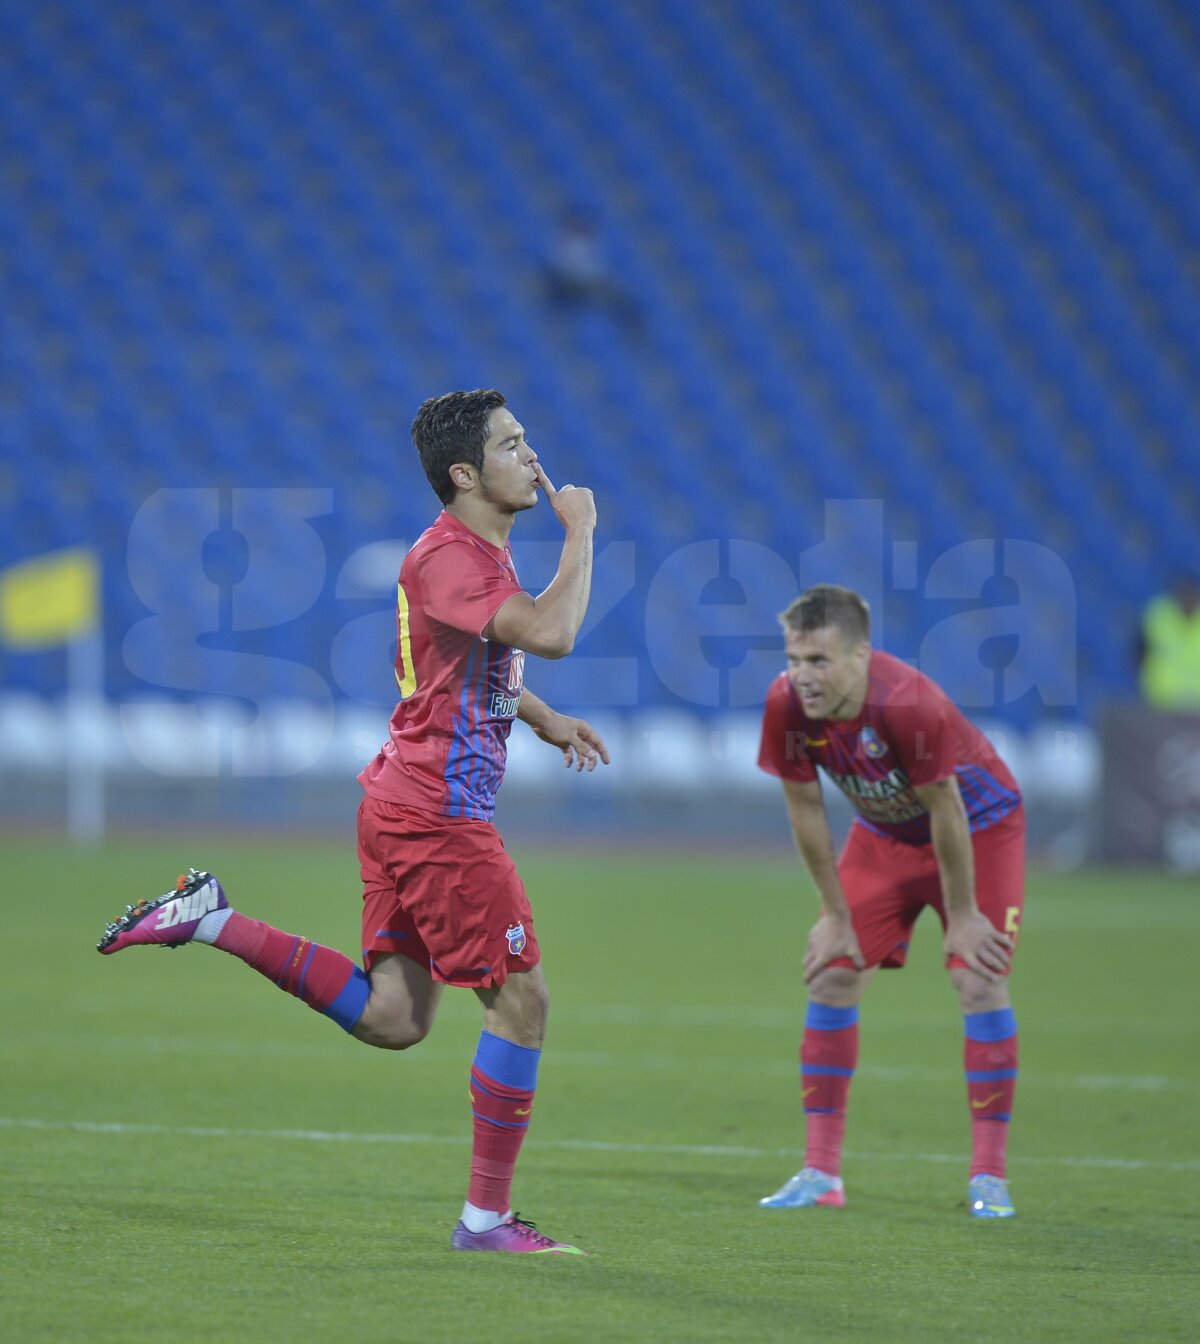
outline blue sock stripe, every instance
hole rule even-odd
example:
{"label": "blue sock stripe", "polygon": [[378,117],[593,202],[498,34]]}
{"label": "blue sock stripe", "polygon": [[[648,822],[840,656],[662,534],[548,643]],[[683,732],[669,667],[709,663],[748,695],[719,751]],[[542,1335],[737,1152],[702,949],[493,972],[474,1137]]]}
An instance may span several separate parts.
{"label": "blue sock stripe", "polygon": [[293,944],[284,963],[284,967],[280,975],[275,982],[278,987],[282,987],[285,978],[287,973],[287,969],[293,958],[300,941],[300,935],[293,936]]}
{"label": "blue sock stripe", "polygon": [[804,1114],[833,1114],[837,1112],[838,1108],[827,1108],[805,1107]]}
{"label": "blue sock stripe", "polygon": [[985,1083],[1013,1079],[1017,1077],[1017,1068],[986,1071],[966,1072],[967,1082],[978,1083]]}
{"label": "blue sock stripe", "polygon": [[1009,1007],[985,1012],[964,1014],[964,1028],[966,1036],[969,1040],[986,1043],[992,1043],[1006,1040],[1015,1035],[1017,1031],[1017,1024],[1013,1008]]}
{"label": "blue sock stripe", "polygon": [[370,984],[368,976],[361,968],[355,966],[346,984],[332,1003],[321,1011],[346,1031],[351,1032],[364,1012],[370,993]]}
{"label": "blue sock stripe", "polygon": [[317,947],[317,943],[311,943],[309,952],[304,964],[295,993],[297,998],[302,998],[304,985],[308,970],[316,951]]}
{"label": "blue sock stripe", "polygon": [[854,1072],[854,1068],[836,1066],[801,1064],[801,1075],[814,1075],[851,1077]]}
{"label": "blue sock stripe", "polygon": [[807,1007],[805,1023],[807,1028],[822,1031],[832,1031],[841,1030],[856,1024],[858,1020],[858,1006],[839,1008],[810,1001]]}
{"label": "blue sock stripe", "polygon": [[473,1110],[472,1115],[485,1123],[498,1127],[510,1129],[526,1129],[529,1125],[529,1121],[519,1122],[507,1122],[496,1119],[492,1117],[483,1115]]}
{"label": "blue sock stripe", "polygon": [[485,1076],[508,1087],[529,1091],[536,1091],[536,1084],[540,1050],[521,1046],[483,1030],[480,1037],[473,1065]]}
{"label": "blue sock stripe", "polygon": [[472,1072],[471,1086],[480,1090],[491,1096],[503,1101],[511,1100],[511,1098],[505,1096],[487,1085],[484,1077],[476,1067]]}

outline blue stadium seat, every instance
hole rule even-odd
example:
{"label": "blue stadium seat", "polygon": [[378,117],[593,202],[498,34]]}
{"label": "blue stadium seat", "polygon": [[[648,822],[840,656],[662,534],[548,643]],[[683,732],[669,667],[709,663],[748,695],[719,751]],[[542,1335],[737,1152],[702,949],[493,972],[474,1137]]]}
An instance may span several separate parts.
{"label": "blue stadium seat", "polygon": [[[1182,569],[1200,570],[1200,279],[1193,248],[1200,231],[1200,28],[1194,8],[1167,0],[1111,0],[1110,4],[910,0],[642,4],[621,0],[596,8],[458,0],[435,7],[370,0],[353,7],[232,0],[194,7],[49,0],[0,15],[5,188],[0,194],[0,269],[6,292],[4,369],[0,369],[0,565],[56,544],[92,539],[103,551],[111,692],[144,690],[118,654],[126,629],[143,615],[125,568],[129,522],[156,488],[232,486],[332,488],[328,589],[310,613],[265,637],[273,656],[317,667],[347,617],[332,588],[340,559],[369,540],[418,535],[435,507],[406,440],[412,413],[426,395],[457,385],[503,385],[554,475],[595,485],[605,539],[635,542],[638,585],[588,639],[591,653],[643,647],[649,584],[671,553],[698,539],[746,537],[795,562],[823,538],[826,500],[883,499],[886,557],[893,542],[917,543],[916,588],[883,592],[887,637],[909,656],[944,612],[923,586],[936,557],[979,536],[1037,541],[1060,554],[1075,582],[1077,632],[1038,608],[1044,665],[1080,650],[1079,714],[1134,688],[1130,650],[1139,607]],[[568,210],[592,213],[614,275],[638,314],[550,311],[540,273]],[[644,702],[707,709],[712,669],[700,664],[664,680],[643,666]],[[863,535],[829,558],[829,580],[859,573],[875,539]],[[32,689],[56,675],[49,660],[6,658],[6,674]],[[993,709],[1019,725],[1039,716],[1037,698]],[[553,538],[553,522],[531,517],[519,535]],[[679,647],[691,647],[681,591]]]}

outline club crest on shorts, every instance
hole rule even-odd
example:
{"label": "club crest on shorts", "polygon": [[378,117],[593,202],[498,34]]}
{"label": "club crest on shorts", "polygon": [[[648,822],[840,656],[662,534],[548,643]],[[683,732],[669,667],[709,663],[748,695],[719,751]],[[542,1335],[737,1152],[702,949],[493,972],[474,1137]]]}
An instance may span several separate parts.
{"label": "club crest on shorts", "polygon": [[872,727],[866,726],[860,731],[859,742],[862,752],[871,759],[878,759],[886,752],[886,748],[877,735]]}
{"label": "club crest on shorts", "polygon": [[526,945],[526,935],[522,921],[508,927],[505,934],[508,944],[509,951],[512,956],[519,956],[523,951]]}

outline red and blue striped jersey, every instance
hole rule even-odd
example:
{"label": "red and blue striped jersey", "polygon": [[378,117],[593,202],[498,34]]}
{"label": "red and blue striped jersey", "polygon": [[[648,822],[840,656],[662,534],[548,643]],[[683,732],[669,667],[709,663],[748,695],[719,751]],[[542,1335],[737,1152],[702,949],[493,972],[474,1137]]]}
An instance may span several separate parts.
{"label": "red and blue striped jersey", "polygon": [[891,655],[875,650],[870,658],[868,690],[863,709],[856,718],[845,722],[809,719],[786,673],[781,673],[769,686],[758,763],[765,772],[796,783],[813,781],[819,766],[854,806],[857,823],[874,832],[915,846],[931,843],[929,816],[913,787],[956,775],[972,832],[997,824],[1021,806],[1021,795],[1015,779],[983,733],[970,723],[933,680]]}
{"label": "red and blue striped jersey", "polygon": [[507,741],[523,688],[524,652],[485,640],[482,632],[502,605],[521,590],[509,547],[498,548],[445,511],[409,550],[401,568],[397,591],[397,645],[395,672],[400,699],[391,718],[389,739],[357,778],[370,796],[449,817],[491,821],[506,762]]}

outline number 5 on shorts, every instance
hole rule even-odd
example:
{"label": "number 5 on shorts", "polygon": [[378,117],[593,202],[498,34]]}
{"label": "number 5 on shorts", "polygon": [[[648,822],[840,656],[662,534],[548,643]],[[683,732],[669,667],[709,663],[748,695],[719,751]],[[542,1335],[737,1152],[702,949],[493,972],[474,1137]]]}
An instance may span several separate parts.
{"label": "number 5 on shorts", "polygon": [[403,587],[397,583],[397,615],[398,619],[396,679],[401,700],[409,698],[414,692],[417,686],[416,673],[412,658],[408,599]]}
{"label": "number 5 on shorts", "polygon": [[1004,932],[1011,938],[1015,947],[1019,934],[1022,911],[1020,907],[1006,907],[1004,927]]}

